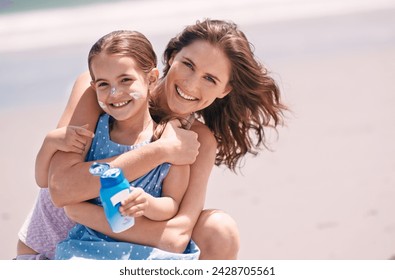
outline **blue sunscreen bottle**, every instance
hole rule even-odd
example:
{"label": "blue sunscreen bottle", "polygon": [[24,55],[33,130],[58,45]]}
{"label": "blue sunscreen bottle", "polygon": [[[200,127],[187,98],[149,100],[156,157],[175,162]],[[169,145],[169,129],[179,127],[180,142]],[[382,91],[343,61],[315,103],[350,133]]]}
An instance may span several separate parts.
{"label": "blue sunscreen bottle", "polygon": [[134,217],[122,216],[119,210],[120,205],[122,200],[126,198],[129,194],[131,192],[129,184],[122,171],[120,168],[110,168],[109,164],[105,163],[93,163],[90,168],[90,173],[97,176],[100,176],[101,187],[100,192],[100,198],[102,202],[105,214],[109,224],[113,232],[118,233],[126,230],[134,225]]}

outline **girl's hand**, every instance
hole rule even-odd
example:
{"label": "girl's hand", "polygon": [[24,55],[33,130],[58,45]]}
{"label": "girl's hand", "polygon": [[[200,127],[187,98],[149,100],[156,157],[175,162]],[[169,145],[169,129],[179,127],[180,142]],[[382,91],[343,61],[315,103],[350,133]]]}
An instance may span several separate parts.
{"label": "girl's hand", "polygon": [[89,138],[93,138],[95,134],[88,130],[88,124],[81,126],[67,126],[56,129],[51,132],[49,136],[52,140],[52,142],[56,150],[67,152],[73,152],[81,154],[85,151],[87,140]]}
{"label": "girl's hand", "polygon": [[120,213],[124,216],[128,216],[137,217],[143,216],[148,206],[148,198],[149,194],[148,194],[141,188],[135,188],[131,187],[131,192],[127,198],[124,201],[123,200],[119,209]]}

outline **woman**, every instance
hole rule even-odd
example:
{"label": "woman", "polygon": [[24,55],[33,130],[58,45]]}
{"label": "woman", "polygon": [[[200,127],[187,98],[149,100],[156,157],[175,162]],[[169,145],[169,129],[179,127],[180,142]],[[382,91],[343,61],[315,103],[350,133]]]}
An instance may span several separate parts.
{"label": "woman", "polygon": [[[164,110],[170,110],[173,114],[181,116],[195,113],[199,120],[194,122],[191,128],[197,135],[200,146],[199,153],[191,167],[189,185],[177,215],[168,221],[155,222],[142,218],[138,218],[134,227],[116,236],[117,239],[144,244],[174,252],[183,252],[191,237],[201,249],[201,259],[236,259],[239,246],[239,238],[236,224],[230,216],[218,210],[203,210],[208,178],[214,164],[224,164],[234,171],[238,161],[247,153],[255,153],[259,147],[265,144],[264,127],[275,127],[282,122],[282,113],[286,108],[281,102],[278,88],[265,69],[255,59],[249,43],[245,36],[233,23],[214,20],[206,20],[190,26],[169,42],[164,55],[164,74],[153,93],[153,101],[161,105]],[[60,207],[93,198],[98,196],[100,185],[98,179],[90,175],[88,170],[91,163],[84,162],[84,156],[73,153],[57,152],[52,159],[49,172],[49,187],[54,204]],[[173,125],[165,131],[163,140],[147,145],[142,149],[126,153],[118,157],[106,160],[110,165],[122,168],[126,176],[130,181],[142,175],[154,167],[166,161],[177,165],[177,158],[181,154],[169,155],[176,146],[167,147],[166,141],[175,139],[175,131],[184,135],[193,132],[177,130]],[[68,124],[81,125],[88,123],[90,128],[94,127],[101,111],[94,93],[89,84],[90,80],[87,74],[83,74],[76,83],[67,107],[59,125],[64,126]],[[67,214],[75,221],[112,236],[102,211],[92,211],[88,215],[74,208]]]}

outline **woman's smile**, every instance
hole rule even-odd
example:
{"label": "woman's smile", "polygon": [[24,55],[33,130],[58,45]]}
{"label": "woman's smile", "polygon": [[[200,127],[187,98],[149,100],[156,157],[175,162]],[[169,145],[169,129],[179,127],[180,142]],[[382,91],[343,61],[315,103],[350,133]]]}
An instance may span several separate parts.
{"label": "woman's smile", "polygon": [[196,101],[199,99],[197,98],[196,98],[187,94],[183,91],[177,86],[176,87],[176,91],[180,97],[189,101]]}

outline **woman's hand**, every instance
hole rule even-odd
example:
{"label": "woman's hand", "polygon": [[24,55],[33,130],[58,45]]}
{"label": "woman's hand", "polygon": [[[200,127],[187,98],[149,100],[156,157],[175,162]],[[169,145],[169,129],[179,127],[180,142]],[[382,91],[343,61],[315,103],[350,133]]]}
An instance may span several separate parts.
{"label": "woman's hand", "polygon": [[171,163],[175,165],[188,165],[194,163],[199,152],[200,143],[197,138],[198,137],[197,133],[181,128],[181,124],[179,120],[171,120],[166,126],[162,134],[161,138],[157,140],[161,142],[163,147],[167,153],[166,159]]}

